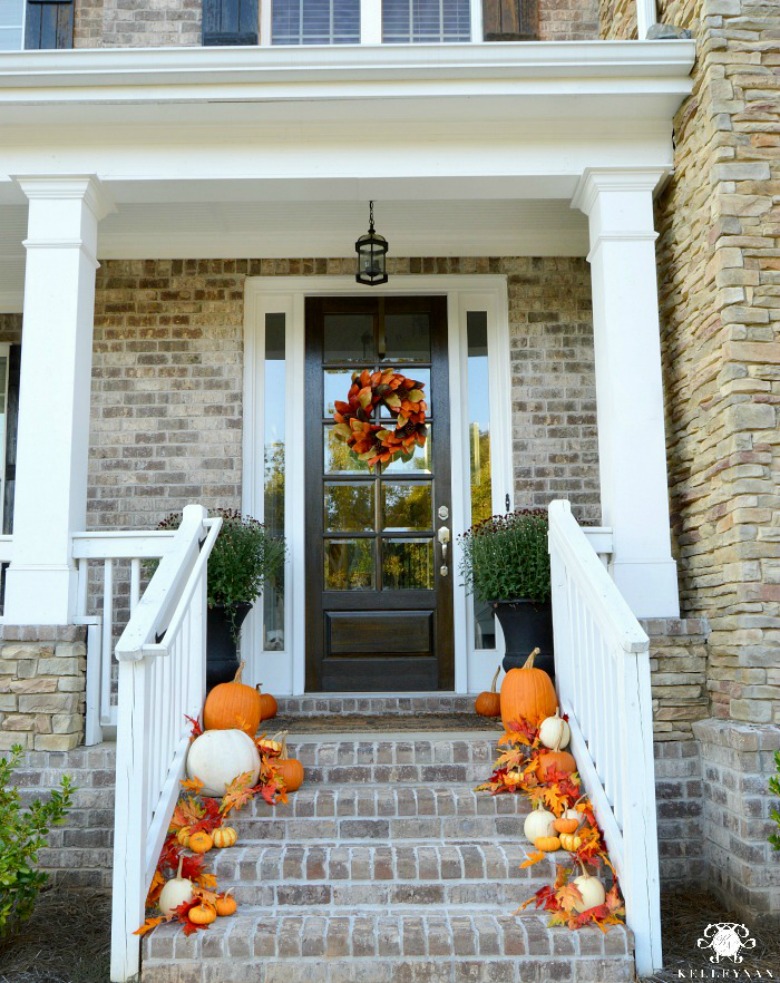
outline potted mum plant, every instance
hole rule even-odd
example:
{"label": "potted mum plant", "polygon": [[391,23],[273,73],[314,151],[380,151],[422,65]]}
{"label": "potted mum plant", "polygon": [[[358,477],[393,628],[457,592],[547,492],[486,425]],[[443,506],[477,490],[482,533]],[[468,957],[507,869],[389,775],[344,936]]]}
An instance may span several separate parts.
{"label": "potted mum plant", "polygon": [[[207,688],[233,679],[238,667],[237,647],[242,625],[257,598],[266,584],[272,584],[283,568],[286,550],[283,538],[270,534],[262,523],[236,510],[218,509],[211,513],[222,518],[223,524],[208,561],[207,582]],[[180,516],[174,513],[160,523],[159,528],[178,528]]]}
{"label": "potted mum plant", "polygon": [[552,676],[554,672],[553,655],[550,568],[548,549],[548,518],[546,509],[519,509],[504,515],[495,515],[474,525],[459,538],[462,554],[460,568],[467,588],[477,600],[489,603],[494,609],[501,625],[506,645],[503,666],[505,670],[522,666],[530,651],[538,647],[541,651],[534,664]]}

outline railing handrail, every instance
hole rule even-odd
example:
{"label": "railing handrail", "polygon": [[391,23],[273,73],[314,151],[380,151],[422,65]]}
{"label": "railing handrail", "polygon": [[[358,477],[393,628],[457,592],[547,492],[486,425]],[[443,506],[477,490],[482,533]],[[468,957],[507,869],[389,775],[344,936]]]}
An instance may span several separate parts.
{"label": "railing handrail", "polygon": [[72,537],[72,555],[75,560],[88,559],[96,560],[105,559],[157,559],[167,552],[173,542],[175,534],[175,530],[139,531],[88,531],[74,533]]}
{"label": "railing handrail", "polygon": [[112,915],[111,981],[125,981],[137,976],[141,944],[133,933],[143,919],[144,900],[167,831],[184,769],[189,738],[185,716],[198,717],[205,697],[206,584],[207,561],[223,520],[206,518],[206,509],[192,504],[184,509],[183,519],[169,551],[163,555],[144,595],[140,599],[115,649],[119,665],[119,711],[117,729],[117,768]]}
{"label": "railing handrail", "polygon": [[558,547],[571,568],[581,570],[580,587],[592,605],[602,627],[610,633],[618,644],[627,652],[639,652],[647,649],[648,638],[625,600],[591,546],[585,533],[572,514],[569,503],[563,499],[551,502],[548,510],[550,539]]}
{"label": "railing handrail", "polygon": [[653,755],[652,713],[648,638],[573,517],[567,501],[555,501],[549,507],[551,571],[557,687],[562,710],[569,718],[571,745],[583,783],[588,792],[624,894],[627,923],[634,933],[637,974],[649,977],[662,963],[658,853]]}

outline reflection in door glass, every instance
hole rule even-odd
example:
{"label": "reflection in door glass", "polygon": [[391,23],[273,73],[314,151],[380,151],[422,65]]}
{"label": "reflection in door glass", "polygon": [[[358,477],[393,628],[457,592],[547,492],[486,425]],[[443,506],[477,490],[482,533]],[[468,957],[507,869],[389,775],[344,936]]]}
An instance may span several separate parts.
{"label": "reflection in door glass", "polygon": [[382,484],[382,517],[384,530],[415,531],[432,529],[432,486],[429,480],[399,482],[384,480]]}
{"label": "reflection in door glass", "polygon": [[[268,313],[265,319],[264,418],[264,522],[270,533],[284,536],[285,457],[285,315],[281,313]],[[284,571],[280,571],[275,583],[265,585],[263,592],[263,650],[284,650]]]}
{"label": "reflection in door glass", "polygon": [[324,405],[324,416],[331,417],[334,413],[336,399],[345,403],[352,384],[352,377],[353,369],[326,369],[323,375]]}
{"label": "reflection in door glass", "polygon": [[350,453],[350,449],[346,443],[335,435],[333,426],[324,426],[324,474],[368,474],[369,470],[367,463],[359,460]]}
{"label": "reflection in door glass", "polygon": [[342,540],[324,539],[324,574],[325,590],[331,591],[362,590],[373,590],[375,585],[374,570],[374,561],[372,547],[373,539],[360,539]]}
{"label": "reflection in door glass", "polygon": [[384,320],[385,338],[384,351],[379,351],[380,358],[387,362],[409,363],[414,362],[429,362],[431,358],[430,328],[428,313],[412,313],[410,314],[388,314]]}
{"label": "reflection in door glass", "polygon": [[431,539],[415,540],[406,539],[402,540],[384,539],[382,545],[382,573],[384,590],[400,590],[433,589],[433,544]]}
{"label": "reflection in door glass", "polygon": [[369,314],[325,314],[324,319],[323,361],[332,362],[362,363],[363,367],[376,362],[376,347],[373,316]]}
{"label": "reflection in door glass", "polygon": [[[485,311],[469,311],[467,315],[467,380],[469,457],[470,462],[471,516],[472,525],[491,516],[492,508],[489,384],[488,359],[487,315]],[[495,647],[495,627],[493,609],[484,602],[475,601],[472,597],[474,616],[475,635],[474,644],[476,649],[491,649]]]}
{"label": "reflection in door glass", "polygon": [[384,466],[383,471],[390,474],[417,473],[431,473],[433,427],[428,425],[428,433],[425,445],[421,447],[417,446],[413,449],[413,455],[408,461],[404,461],[402,457],[398,457]]}
{"label": "reflection in door glass", "polygon": [[374,484],[371,480],[360,482],[340,482],[326,483],[324,491],[324,527],[326,532],[354,532],[373,531],[375,523],[374,502]]}

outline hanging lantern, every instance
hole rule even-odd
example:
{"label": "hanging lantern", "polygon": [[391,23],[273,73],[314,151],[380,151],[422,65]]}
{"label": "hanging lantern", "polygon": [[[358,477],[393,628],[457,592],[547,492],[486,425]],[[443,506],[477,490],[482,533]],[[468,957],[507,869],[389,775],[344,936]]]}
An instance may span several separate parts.
{"label": "hanging lantern", "polygon": [[386,256],[388,249],[388,242],[383,236],[375,232],[373,213],[373,201],[370,201],[370,220],[368,233],[360,236],[355,245],[357,256],[357,265],[356,282],[371,286],[386,283],[388,279],[386,268]]}

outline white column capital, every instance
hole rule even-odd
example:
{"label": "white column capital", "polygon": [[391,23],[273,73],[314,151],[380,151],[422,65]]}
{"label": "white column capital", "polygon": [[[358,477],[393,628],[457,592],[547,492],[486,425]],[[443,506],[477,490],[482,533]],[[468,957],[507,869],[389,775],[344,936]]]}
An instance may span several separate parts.
{"label": "white column capital", "polygon": [[116,211],[116,205],[96,174],[91,175],[13,175],[13,179],[19,186],[29,201],[38,200],[58,201],[72,199],[81,199],[99,221],[112,212]]}
{"label": "white column capital", "polygon": [[652,195],[669,171],[665,168],[586,168],[579,180],[571,202],[571,207],[580,210],[590,217],[601,196],[610,193],[636,195],[641,198]]}

